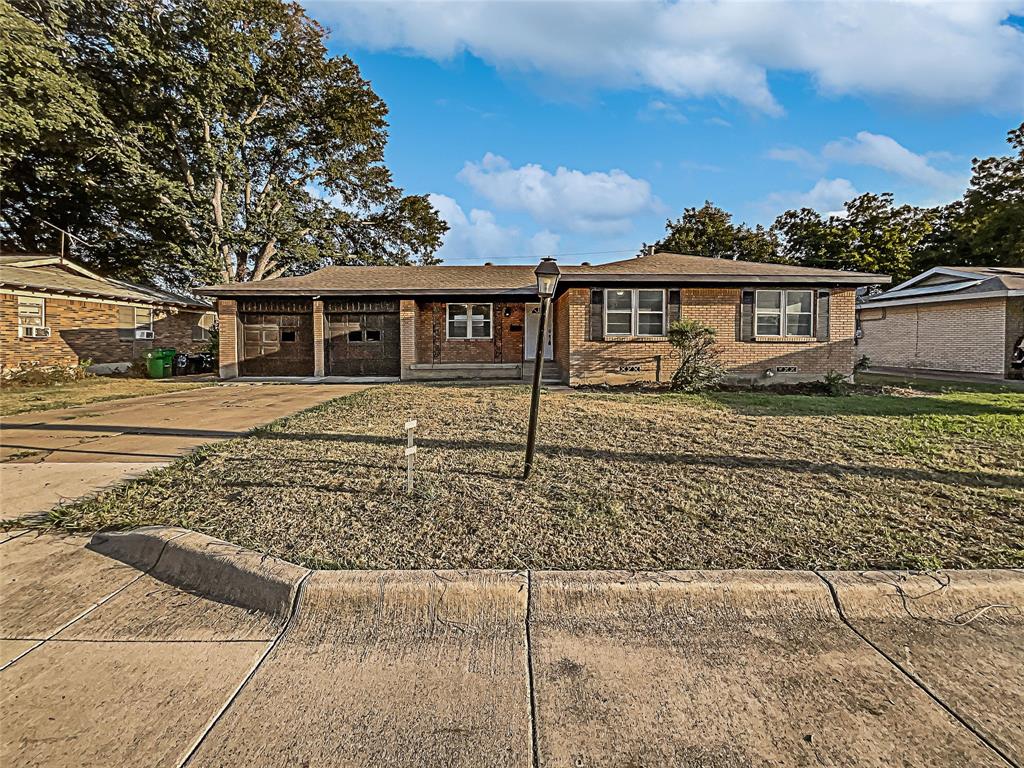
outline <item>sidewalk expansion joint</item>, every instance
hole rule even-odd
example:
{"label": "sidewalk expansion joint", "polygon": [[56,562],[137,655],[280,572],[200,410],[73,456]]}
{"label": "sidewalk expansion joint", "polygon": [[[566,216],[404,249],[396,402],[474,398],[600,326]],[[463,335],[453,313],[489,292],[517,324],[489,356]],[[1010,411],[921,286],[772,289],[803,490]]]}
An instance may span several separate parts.
{"label": "sidewalk expansion joint", "polygon": [[879,646],[853,625],[844,612],[837,592],[833,584],[821,573],[817,571],[813,571],[823,582],[828,590],[835,608],[842,622],[856,635],[873,649],[941,708],[1007,764],[1016,768],[1021,767],[971,723],[937,695],[917,676]]}
{"label": "sidewalk expansion joint", "polygon": [[151,566],[114,591],[104,597],[59,627],[54,631],[0,667],[0,672],[4,671],[21,659],[47,642],[54,640],[56,636],[93,612],[101,606],[134,584],[155,569],[166,548],[170,542],[187,534],[187,532],[183,532],[163,542],[160,551]]}
{"label": "sidewalk expansion joint", "polygon": [[307,570],[299,582],[292,603],[288,617],[281,629],[258,658],[252,667],[221,708],[209,721],[183,759],[179,764],[179,768],[185,768],[190,764],[205,740],[221,720],[248,684],[256,674],[264,662],[276,648],[291,627],[298,612],[306,582],[315,571]]}
{"label": "sidewalk expansion joint", "polygon": [[532,590],[532,570],[526,569],[527,583],[525,633],[527,672],[527,681],[529,697],[531,741],[532,745],[532,768],[540,768],[540,757],[537,718],[537,704],[535,682],[533,666],[531,626]]}

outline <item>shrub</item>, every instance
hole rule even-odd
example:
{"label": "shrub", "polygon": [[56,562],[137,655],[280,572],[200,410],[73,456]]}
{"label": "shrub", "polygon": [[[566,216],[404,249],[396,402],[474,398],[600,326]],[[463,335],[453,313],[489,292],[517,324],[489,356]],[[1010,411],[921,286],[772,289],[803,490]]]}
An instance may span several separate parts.
{"label": "shrub", "polygon": [[856,362],[853,369],[855,373],[859,373],[865,370],[870,367],[871,363],[870,358],[866,355],[862,355]]}
{"label": "shrub", "polygon": [[668,331],[668,340],[679,352],[680,359],[679,365],[672,378],[672,388],[684,392],[699,392],[715,386],[722,381],[725,372],[719,360],[719,352],[714,348],[716,334],[715,329],[694,320],[681,320],[672,324]]}
{"label": "shrub", "polygon": [[832,369],[823,379],[823,383],[825,394],[831,397],[837,397],[846,396],[850,393],[848,381],[844,375]]}

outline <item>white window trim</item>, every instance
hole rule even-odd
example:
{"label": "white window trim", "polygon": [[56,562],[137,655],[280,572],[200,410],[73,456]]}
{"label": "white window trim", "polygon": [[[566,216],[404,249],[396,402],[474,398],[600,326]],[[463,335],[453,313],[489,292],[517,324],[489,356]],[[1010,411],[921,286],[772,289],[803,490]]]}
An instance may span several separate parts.
{"label": "white window trim", "polygon": [[[448,302],[446,305],[445,328],[446,340],[457,341],[483,341],[492,340],[495,320],[493,303],[489,302]],[[450,336],[450,328],[451,324],[450,309],[454,305],[459,305],[466,306],[467,310],[467,337],[454,337]],[[487,336],[472,336],[472,314],[471,307],[475,305],[478,306],[485,306],[489,307],[489,332]]]}
{"label": "white window trim", "polygon": [[[816,338],[816,316],[817,292],[813,289],[802,289],[755,289],[754,308],[753,306],[754,337],[771,339],[786,338],[805,340]],[[811,293],[810,326],[810,332],[806,334],[789,334],[786,309],[788,303],[786,295],[791,292],[796,293]],[[758,306],[758,294],[770,292],[780,294],[780,306],[778,312],[780,334],[758,334],[758,315],[775,315],[775,311],[761,311]]]}
{"label": "white window trim", "polygon": [[[668,312],[667,289],[649,288],[604,288],[603,315],[604,335],[619,338],[637,337],[642,338],[664,338],[667,334],[667,316]],[[653,334],[639,334],[639,291],[660,291],[662,295],[662,309],[661,313],[662,323],[661,333]],[[629,291],[631,295],[631,310],[630,331],[627,333],[609,332],[608,327],[608,291]],[[626,310],[619,310],[615,313],[624,313]],[[643,314],[659,314],[652,312],[646,312]]]}
{"label": "white window trim", "polygon": [[[17,316],[19,329],[21,327],[29,327],[22,324],[23,316],[20,311],[22,299],[34,299],[38,298],[40,310],[40,327],[46,327],[46,299],[42,297],[26,296],[18,296],[18,307]],[[30,304],[26,301],[26,305]]]}

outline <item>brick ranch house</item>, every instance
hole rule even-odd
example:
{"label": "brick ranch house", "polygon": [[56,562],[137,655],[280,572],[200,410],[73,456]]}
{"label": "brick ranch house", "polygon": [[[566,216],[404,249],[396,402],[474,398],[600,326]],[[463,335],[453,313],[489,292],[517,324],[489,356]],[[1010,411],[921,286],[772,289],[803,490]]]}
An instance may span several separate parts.
{"label": "brick ranch house", "polygon": [[1024,335],[1024,268],[936,267],[882,293],[862,299],[859,305],[860,350],[869,357],[873,368],[973,373],[998,378],[1022,378],[1022,369],[1014,366],[1013,356]]}
{"label": "brick ranch house", "polygon": [[215,315],[209,303],[149,287],[103,277],[65,258],[44,254],[9,254],[0,254],[0,372],[7,373],[23,365],[68,366],[91,360],[93,372],[107,373],[124,368],[154,346],[172,347],[184,351],[201,351],[209,346]]}
{"label": "brick ranch house", "polygon": [[[389,376],[409,380],[442,379],[522,379],[531,375],[539,321],[534,266],[412,266],[408,267],[330,266],[308,275],[204,287],[198,293],[218,298],[221,376]],[[858,286],[889,282],[886,276],[661,253],[598,265],[563,266],[549,317],[545,346],[545,379],[574,385],[669,380],[674,370],[674,350],[666,339],[666,328],[678,318],[695,318],[716,328],[723,362],[733,378],[764,381],[817,379],[833,370],[851,375],[854,363],[855,293]]]}

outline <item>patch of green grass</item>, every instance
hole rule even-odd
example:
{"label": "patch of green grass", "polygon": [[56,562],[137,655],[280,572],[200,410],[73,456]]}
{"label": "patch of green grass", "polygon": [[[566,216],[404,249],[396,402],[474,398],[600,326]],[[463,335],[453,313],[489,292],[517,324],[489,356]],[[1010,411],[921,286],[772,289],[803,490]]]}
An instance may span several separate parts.
{"label": "patch of green grass", "polygon": [[[52,512],[49,525],[78,531],[152,524],[180,525],[312,567],[365,568],[903,568],[1024,566],[1024,402],[1001,393],[955,392],[907,397],[862,393],[849,398],[726,392],[701,395],[549,391],[543,396],[536,472],[529,482],[521,481],[529,388],[395,385],[370,389],[276,422],[248,436],[203,449],[185,460],[87,501]],[[404,422],[418,419],[415,494],[405,495]]]}

